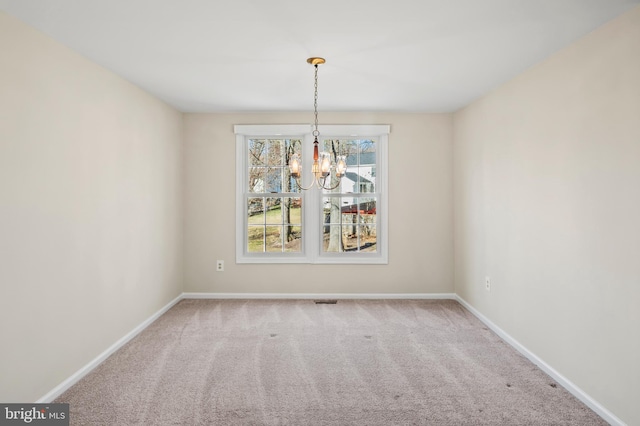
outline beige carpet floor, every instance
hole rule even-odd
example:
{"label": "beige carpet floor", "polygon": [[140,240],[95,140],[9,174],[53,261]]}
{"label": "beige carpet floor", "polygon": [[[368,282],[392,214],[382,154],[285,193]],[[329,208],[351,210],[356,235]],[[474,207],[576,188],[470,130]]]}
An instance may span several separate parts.
{"label": "beige carpet floor", "polygon": [[336,305],[316,304],[310,300],[183,300],[56,400],[69,403],[72,425],[581,425],[605,425],[603,420],[498,337],[455,301],[403,300],[340,300]]}

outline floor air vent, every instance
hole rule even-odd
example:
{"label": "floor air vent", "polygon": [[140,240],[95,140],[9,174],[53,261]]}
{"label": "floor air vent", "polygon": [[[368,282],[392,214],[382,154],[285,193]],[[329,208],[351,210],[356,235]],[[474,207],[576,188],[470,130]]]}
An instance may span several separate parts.
{"label": "floor air vent", "polygon": [[337,300],[335,299],[323,299],[321,300],[314,300],[314,303],[317,304],[337,304]]}

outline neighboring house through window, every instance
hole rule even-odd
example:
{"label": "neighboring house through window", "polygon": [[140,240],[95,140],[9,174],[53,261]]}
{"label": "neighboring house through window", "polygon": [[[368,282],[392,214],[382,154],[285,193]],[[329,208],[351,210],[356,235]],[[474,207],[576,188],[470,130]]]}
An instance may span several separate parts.
{"label": "neighboring house through window", "polygon": [[338,154],[346,156],[347,171],[340,181],[331,173],[324,186],[336,189],[319,189],[301,190],[289,171],[289,160],[295,152],[302,157],[302,170],[301,185],[308,186],[312,179],[311,171],[313,138],[310,125],[236,125],[236,217],[236,262],[244,263],[388,263],[387,157],[389,125],[336,125],[320,126],[320,150],[330,154],[333,161]]}

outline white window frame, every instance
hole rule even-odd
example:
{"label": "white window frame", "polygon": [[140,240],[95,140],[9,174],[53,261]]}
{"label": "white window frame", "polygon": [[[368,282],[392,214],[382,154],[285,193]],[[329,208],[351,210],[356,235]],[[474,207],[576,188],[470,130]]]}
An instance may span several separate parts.
{"label": "white window frame", "polygon": [[312,125],[234,125],[236,137],[236,263],[298,263],[321,264],[388,264],[388,136],[390,132],[390,125],[319,125],[320,139],[332,138],[347,139],[363,139],[370,138],[376,141],[376,193],[362,193],[376,197],[376,215],[377,251],[357,253],[323,253],[321,249],[321,238],[324,221],[321,215],[320,205],[323,193],[317,189],[299,192],[304,211],[302,219],[303,245],[300,253],[246,253],[247,223],[246,204],[247,192],[248,162],[247,143],[248,139],[265,138],[301,138],[303,153],[302,185],[308,185],[311,179],[310,173],[312,160],[313,130]]}

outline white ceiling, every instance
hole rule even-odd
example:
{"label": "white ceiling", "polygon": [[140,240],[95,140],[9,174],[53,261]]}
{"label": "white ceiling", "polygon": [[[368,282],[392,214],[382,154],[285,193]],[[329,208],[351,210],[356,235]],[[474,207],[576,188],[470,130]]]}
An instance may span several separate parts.
{"label": "white ceiling", "polygon": [[367,0],[176,0],[0,0],[0,8],[185,112],[248,111],[310,111],[313,103],[313,67],[305,62],[309,56],[324,56],[328,62],[319,69],[319,111],[395,111],[450,112],[462,107],[637,4],[640,0],[397,0],[384,2]]}

